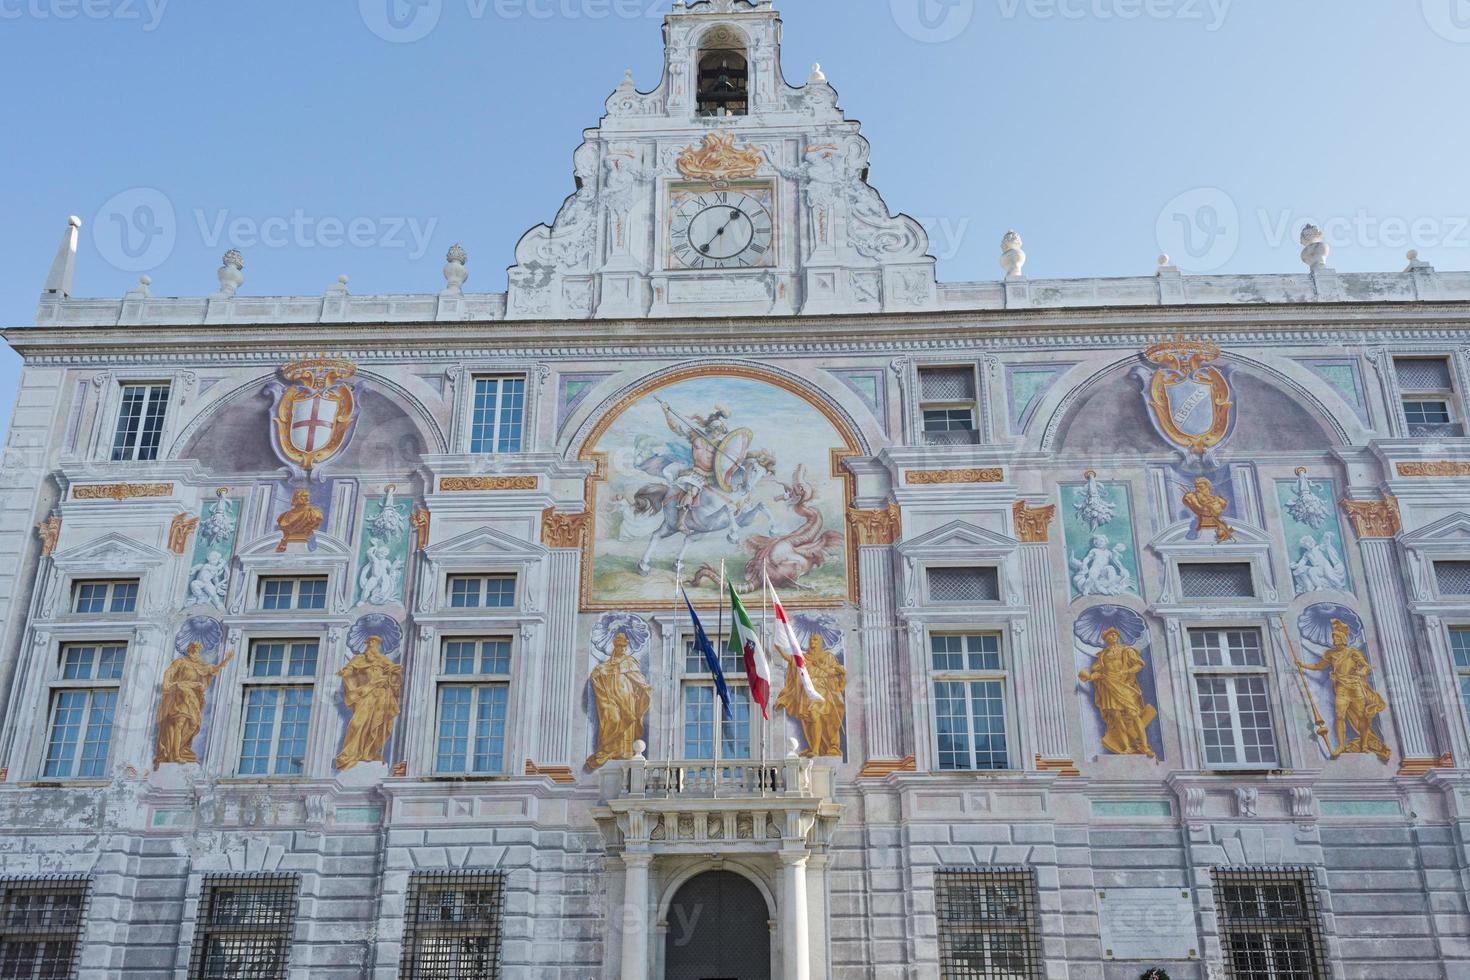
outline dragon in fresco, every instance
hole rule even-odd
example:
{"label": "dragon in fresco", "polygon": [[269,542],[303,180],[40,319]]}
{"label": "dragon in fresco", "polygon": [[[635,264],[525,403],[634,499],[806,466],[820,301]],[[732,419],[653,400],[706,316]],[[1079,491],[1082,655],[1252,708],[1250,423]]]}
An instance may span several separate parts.
{"label": "dragon in fresco", "polygon": [[[768,576],[773,587],[810,591],[814,589],[800,580],[814,569],[825,564],[831,552],[842,545],[844,538],[841,532],[826,529],[823,515],[810,505],[817,495],[816,488],[806,480],[806,466],[796,467],[791,484],[781,483],[784,492],[774,498],[775,502],[788,504],[796,515],[803,519],[801,524],[789,532],[777,535],[753,535],[745,540],[744,546],[751,556],[745,567],[742,579],[735,584],[738,591],[746,595],[762,589],[762,571]],[[719,584],[719,571],[705,563],[686,584],[692,588],[706,581]]]}

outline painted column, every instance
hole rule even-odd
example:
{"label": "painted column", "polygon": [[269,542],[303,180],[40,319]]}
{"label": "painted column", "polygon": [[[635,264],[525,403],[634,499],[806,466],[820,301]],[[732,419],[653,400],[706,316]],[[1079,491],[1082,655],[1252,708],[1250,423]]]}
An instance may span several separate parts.
{"label": "painted column", "polygon": [[552,549],[545,563],[547,629],[542,651],[543,669],[541,718],[543,722],[538,755],[534,761],[543,766],[574,767],[571,746],[576,697],[573,691],[576,672],[576,631],[579,596],[581,549],[584,543],[588,515],[559,513],[549,508],[543,515],[542,542]]}
{"label": "painted column", "polygon": [[622,927],[623,935],[621,973],[622,980],[647,980],[649,969],[649,931],[648,912],[652,855],[645,852],[625,852],[622,857],[625,868],[624,902]]}
{"label": "painted column", "polygon": [[1055,505],[1033,508],[1024,501],[1018,501],[1013,509],[1017,536],[1022,543],[1020,555],[1024,594],[1033,628],[1029,630],[1031,648],[1026,659],[1026,678],[1030,691],[1019,700],[1034,707],[1033,728],[1035,751],[1042,762],[1072,761],[1067,735],[1066,714],[1071,702],[1062,686],[1056,624],[1056,603],[1049,560],[1049,529],[1056,512]]}
{"label": "painted column", "polygon": [[784,980],[810,980],[810,936],[807,901],[807,872],[808,854],[804,849],[799,851],[782,851],[780,855],[782,863],[782,903],[781,913]]}
{"label": "painted column", "polygon": [[850,520],[857,534],[860,605],[860,631],[864,669],[862,697],[865,743],[862,750],[865,760],[899,760],[905,757],[902,747],[902,723],[898,707],[902,703],[903,673],[900,667],[894,608],[893,544],[901,532],[900,512],[896,503],[891,503],[884,510],[851,511]]}

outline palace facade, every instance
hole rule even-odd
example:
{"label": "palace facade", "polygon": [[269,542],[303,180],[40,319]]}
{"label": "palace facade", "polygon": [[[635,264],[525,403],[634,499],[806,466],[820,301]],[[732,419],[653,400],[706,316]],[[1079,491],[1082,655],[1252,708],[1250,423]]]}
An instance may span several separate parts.
{"label": "palace facade", "polygon": [[[77,299],[73,218],[32,324],[4,332],[25,363],[0,480],[0,970],[5,976],[387,978],[1137,978],[1442,978],[1470,976],[1470,463],[1470,278],[1414,259],[1403,273],[1338,274],[1316,230],[1305,228],[1300,273],[1189,277],[1168,263],[1137,279],[1031,280],[1019,235],[1005,235],[997,280],[939,284],[925,231],[867,184],[869,147],[819,69],[796,85],[781,74],[780,21],[768,0],[676,3],[665,22],[666,72],[650,92],[625,77],[574,154],[575,194],[516,245],[506,293],[469,292],[470,256],[451,248],[438,293],[280,297],[247,292],[244,255],[226,255],[213,296]],[[722,585],[747,606],[771,663],[768,720],[755,700]],[[731,699],[723,709],[691,614],[715,640]],[[804,685],[770,609],[782,599],[811,681]]]}

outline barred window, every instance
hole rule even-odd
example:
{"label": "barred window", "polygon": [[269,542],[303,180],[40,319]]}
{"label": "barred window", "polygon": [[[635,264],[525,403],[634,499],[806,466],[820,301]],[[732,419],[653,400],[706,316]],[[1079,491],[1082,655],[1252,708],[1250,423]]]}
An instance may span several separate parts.
{"label": "barred window", "polygon": [[135,612],[139,585],[138,579],[116,581],[90,580],[76,581],[73,586],[73,613],[95,615],[107,613],[130,614]]}
{"label": "barred window", "polygon": [[1205,765],[1214,768],[1275,768],[1278,763],[1270,699],[1267,664],[1259,629],[1192,629],[1189,637]]}
{"label": "barred window", "polygon": [[929,598],[934,602],[999,602],[1000,596],[998,569],[991,567],[952,567],[948,568],[931,568],[927,570]]}
{"label": "barred window", "polygon": [[1403,357],[1394,359],[1394,367],[1400,388],[1405,392],[1434,391],[1444,391],[1452,388],[1451,374],[1448,359],[1441,357]]}
{"label": "barred window", "polygon": [[932,445],[968,445],[978,442],[976,419],[976,387],[974,370],[971,366],[920,368],[918,373],[925,442]]}
{"label": "barred window", "polygon": [[1441,357],[1394,358],[1395,371],[1401,392],[1404,418],[1410,437],[1461,436],[1464,430],[1455,421],[1453,408],[1454,394],[1453,379],[1449,359]]}
{"label": "barred window", "polygon": [[112,461],[152,461],[158,458],[164,420],[169,398],[170,386],[166,384],[129,384],[123,386],[111,457]]}
{"label": "barred window", "polygon": [[511,666],[512,639],[508,637],[471,638],[460,637],[444,640],[438,688],[438,734],[435,770],[439,774],[498,775],[506,772],[505,754]]}
{"label": "barred window", "polygon": [[74,643],[61,646],[57,677],[51,684],[48,736],[42,774],[44,778],[71,779],[94,779],[106,776],[115,713],[117,709],[127,650],[125,643]]}
{"label": "barred window", "polygon": [[951,367],[919,368],[919,374],[921,397],[925,402],[940,401],[960,401],[973,400],[975,396],[975,381],[973,368],[967,366]]}
{"label": "barred window", "polygon": [[988,867],[972,869],[943,870],[936,874],[936,905],[939,937],[941,978],[1002,978],[1006,980],[1039,980],[1043,977],[1036,880],[1032,869]]}
{"label": "barred window", "polygon": [[317,611],[326,609],[328,582],[327,577],[268,577],[260,579],[260,608],[265,611],[303,610],[308,611]]}
{"label": "barred window", "polygon": [[1185,598],[1206,599],[1250,598],[1256,596],[1251,563],[1230,563],[1210,562],[1206,563],[1179,563],[1178,569],[1182,593]]}
{"label": "barred window", "polygon": [[499,873],[469,872],[427,872],[411,875],[409,886],[400,976],[406,980],[496,980],[503,976],[500,966],[501,923],[504,900],[504,875]]}
{"label": "barred window", "polygon": [[1007,674],[1004,669],[1000,635],[989,633],[970,634],[934,634],[930,636],[937,761],[938,769],[946,771],[985,770],[1004,770],[1009,768],[1006,699]]}
{"label": "barred window", "polygon": [[204,881],[189,969],[189,980],[286,980],[291,943],[297,908],[298,877],[293,874],[208,875]]}
{"label": "barred window", "polygon": [[1317,895],[1310,869],[1302,867],[1213,868],[1214,890],[1224,957],[1232,980],[1328,980]]}
{"label": "barred window", "polygon": [[525,379],[520,377],[476,377],[470,431],[470,452],[477,454],[518,453],[522,451],[525,399]]}
{"label": "barred window", "polygon": [[75,978],[78,957],[89,900],[91,878],[85,875],[58,875],[36,878],[0,877],[0,978]]}
{"label": "barred window", "polygon": [[451,608],[514,608],[516,599],[516,576],[511,574],[495,575],[455,575],[449,577],[449,604]]}
{"label": "barred window", "polygon": [[1434,563],[1436,578],[1440,594],[1446,596],[1470,596],[1470,561],[1443,561]]}

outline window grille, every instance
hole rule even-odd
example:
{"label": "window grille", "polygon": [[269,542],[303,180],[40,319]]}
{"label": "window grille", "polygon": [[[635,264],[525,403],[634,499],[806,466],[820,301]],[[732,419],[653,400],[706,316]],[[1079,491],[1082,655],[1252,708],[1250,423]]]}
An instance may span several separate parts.
{"label": "window grille", "polygon": [[1448,391],[1453,388],[1448,358],[1394,358],[1394,366],[1400,389],[1405,392],[1432,391]]}
{"label": "window grille", "polygon": [[90,895],[90,875],[56,875],[36,878],[0,877],[0,977],[55,980],[75,977]]}
{"label": "window grille", "polygon": [[991,567],[962,567],[958,568],[930,568],[927,572],[930,600],[934,602],[956,603],[961,602],[997,602],[1000,598],[997,568]]}
{"label": "window grille", "polygon": [[1250,598],[1255,596],[1252,568],[1249,563],[1180,563],[1178,569],[1182,592],[1185,598],[1202,599]]}
{"label": "window grille", "polygon": [[947,401],[973,401],[975,397],[975,382],[974,369],[967,367],[920,368],[919,375],[921,399],[926,402]]}
{"label": "window grille", "polygon": [[504,875],[499,873],[469,872],[426,872],[415,874],[410,878],[400,976],[406,980],[497,980],[504,975],[499,967],[504,897]]}
{"label": "window grille", "polygon": [[1310,869],[1302,867],[1213,868],[1214,891],[1224,956],[1231,980],[1329,980],[1325,961],[1319,904]]}
{"label": "window grille", "polygon": [[962,978],[1002,978],[1006,980],[1040,980],[1043,976],[1036,881],[1033,871],[1026,868],[988,867],[971,869],[942,870],[936,874],[936,906],[938,922],[941,976],[947,980]]}
{"label": "window grille", "polygon": [[291,874],[208,875],[204,881],[188,975],[191,980],[287,980],[288,964],[297,908],[298,876]]}
{"label": "window grille", "polygon": [[1470,561],[1446,561],[1434,563],[1437,582],[1441,595],[1450,596],[1470,596]]}
{"label": "window grille", "polygon": [[123,386],[111,457],[113,461],[152,461],[157,460],[170,390],[168,384],[131,384]]}

